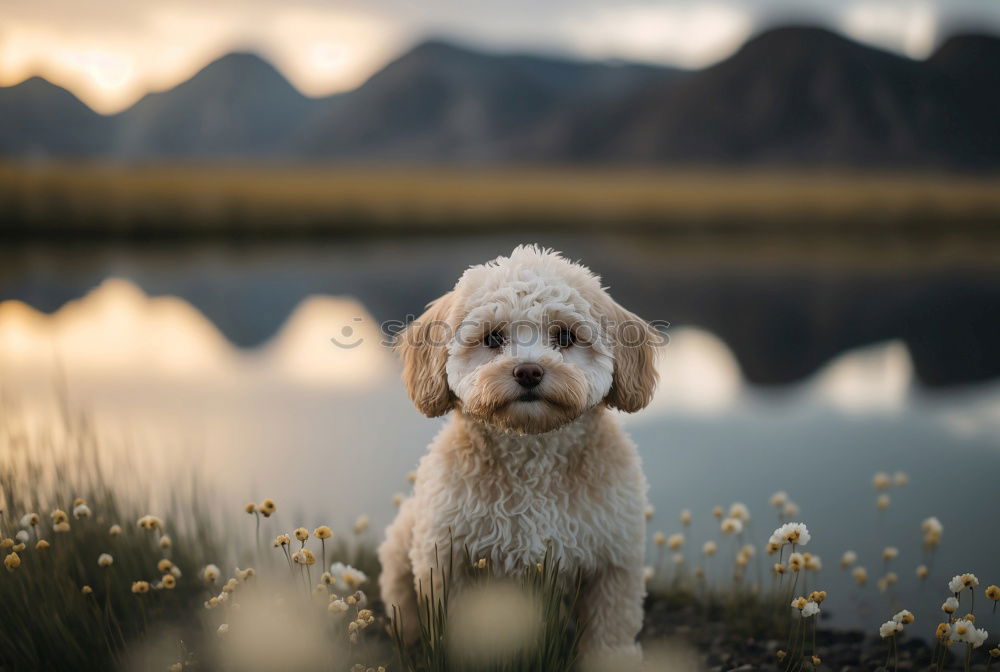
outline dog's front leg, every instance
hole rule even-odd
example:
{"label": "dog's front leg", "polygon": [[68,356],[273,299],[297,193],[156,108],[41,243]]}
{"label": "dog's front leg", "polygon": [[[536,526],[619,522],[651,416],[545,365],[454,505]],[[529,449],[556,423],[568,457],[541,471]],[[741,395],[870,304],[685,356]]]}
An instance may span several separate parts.
{"label": "dog's front leg", "polygon": [[640,559],[628,560],[627,566],[605,565],[585,583],[579,607],[579,616],[584,628],[580,643],[583,660],[595,669],[604,669],[603,663],[614,661],[614,670],[638,670],[641,663],[641,649],[635,640],[642,626],[645,583]]}
{"label": "dog's front leg", "polygon": [[377,551],[382,570],[379,581],[381,594],[387,613],[392,617],[395,613],[401,619],[403,630],[404,640],[409,643],[415,640],[419,632],[417,613],[417,599],[410,556],[413,536],[413,497],[403,502],[395,519],[386,531],[386,538]]}

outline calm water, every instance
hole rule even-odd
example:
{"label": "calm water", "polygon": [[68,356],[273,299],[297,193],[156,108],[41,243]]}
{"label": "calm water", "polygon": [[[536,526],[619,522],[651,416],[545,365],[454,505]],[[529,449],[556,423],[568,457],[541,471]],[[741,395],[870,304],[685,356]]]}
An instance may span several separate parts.
{"label": "calm water", "polygon": [[[623,420],[641,448],[656,510],[651,530],[681,531],[677,515],[683,507],[696,513],[685,550],[688,564],[699,562],[701,543],[720,537],[710,508],[742,500],[754,513],[749,536],[761,543],[777,522],[766,501],[774,490],[786,490],[801,508],[825,567],[818,582],[830,592],[829,610],[840,622],[878,623],[890,615],[890,599],[875,590],[884,545],[899,547],[897,598],[929,625],[951,574],[974,570],[984,582],[1000,582],[1000,542],[990,533],[1000,501],[1000,364],[994,342],[1000,330],[1000,269],[987,263],[900,248],[890,243],[792,251],[777,243],[674,241],[608,237],[541,240],[592,266],[618,300],[646,317],[671,321],[671,340],[662,362],[663,384],[651,408]],[[0,299],[18,299],[0,306],[0,384],[40,426],[51,408],[54,371],[63,371],[73,401],[91,412],[108,446],[127,450],[154,465],[182,457],[203,467],[216,494],[237,508],[244,499],[274,495],[282,506],[281,524],[335,523],[343,529],[361,511],[373,516],[373,539],[392,513],[390,494],[407,489],[406,478],[441,422],[419,416],[402,393],[396,361],[379,342],[378,322],[419,313],[423,304],[447,290],[464,267],[507,251],[516,241],[498,237],[354,241],[341,244],[231,247],[75,248],[24,247],[6,251],[0,278]],[[941,518],[946,531],[930,583],[921,590],[912,573],[921,561],[919,521],[932,514]],[[876,470],[908,472],[910,485],[892,490],[890,510],[877,514],[871,476]],[[842,551],[857,550],[873,584],[860,592],[836,565]],[[333,348],[328,340],[345,326],[365,342],[352,351]],[[719,576],[734,541],[724,540],[708,571]]]}

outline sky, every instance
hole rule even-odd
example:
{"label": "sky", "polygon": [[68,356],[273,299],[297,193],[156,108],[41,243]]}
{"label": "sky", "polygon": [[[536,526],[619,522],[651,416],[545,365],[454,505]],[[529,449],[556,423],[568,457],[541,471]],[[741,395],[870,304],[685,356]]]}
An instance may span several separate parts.
{"label": "sky", "polygon": [[1000,33],[1000,3],[995,0],[543,0],[508,0],[502,3],[471,0],[287,0],[0,0],[0,86],[12,85],[36,74],[68,89],[97,111],[108,114],[125,109],[147,92],[167,89],[187,79],[210,61],[232,50],[256,51],[272,62],[306,95],[321,96],[355,87],[383,64],[424,38],[438,37],[493,50],[534,51],[597,59],[626,59],[693,68],[702,67],[728,56],[757,31],[778,24],[805,23],[825,25],[853,38],[916,58],[924,58],[950,33],[974,30]]}

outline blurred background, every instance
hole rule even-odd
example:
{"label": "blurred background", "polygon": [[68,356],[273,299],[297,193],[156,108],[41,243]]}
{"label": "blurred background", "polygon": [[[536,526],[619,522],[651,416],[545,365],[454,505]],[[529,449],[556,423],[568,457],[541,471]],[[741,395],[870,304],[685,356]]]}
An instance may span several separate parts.
{"label": "blurred background", "polygon": [[[761,543],[778,521],[766,503],[773,490],[788,490],[826,563],[824,586],[850,595],[852,580],[835,562],[850,547],[878,578],[883,545],[900,547],[898,595],[934,610],[948,576],[995,567],[1000,540],[984,533],[1000,503],[1000,123],[1000,5],[978,0],[679,0],[414,3],[348,0],[100,2],[0,0],[0,388],[7,419],[55,441],[57,412],[67,404],[88,413],[108,460],[128,457],[123,482],[145,473],[144,497],[168,497],[180,465],[196,465],[205,489],[229,504],[273,496],[303,524],[350,525],[358,513],[370,513],[377,535],[439,422],[421,417],[406,398],[379,325],[417,315],[471,264],[484,262],[525,241],[553,247],[597,271],[616,299],[645,318],[670,322],[659,393],[649,409],[623,420],[641,447],[656,509],[653,528],[679,532],[682,507],[696,513],[687,548],[720,536],[710,508],[745,501]],[[926,591],[919,590],[920,521],[934,514],[945,524],[945,539]],[[881,622],[885,610],[874,593],[829,611],[841,623]],[[876,511],[875,471],[904,472],[886,510]]]}

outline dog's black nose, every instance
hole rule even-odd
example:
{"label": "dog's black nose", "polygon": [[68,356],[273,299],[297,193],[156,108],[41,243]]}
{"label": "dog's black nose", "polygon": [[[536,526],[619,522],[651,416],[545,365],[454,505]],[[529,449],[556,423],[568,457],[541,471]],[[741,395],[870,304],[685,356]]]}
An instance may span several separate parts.
{"label": "dog's black nose", "polygon": [[538,364],[528,363],[530,364],[519,364],[513,370],[513,376],[522,387],[530,389],[536,387],[541,381],[544,375],[544,369]]}

